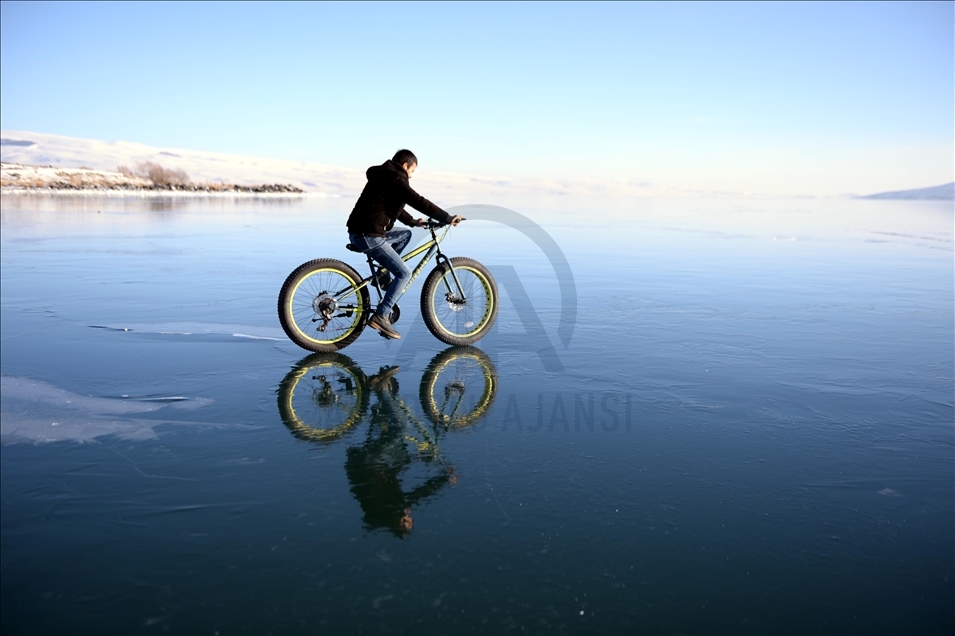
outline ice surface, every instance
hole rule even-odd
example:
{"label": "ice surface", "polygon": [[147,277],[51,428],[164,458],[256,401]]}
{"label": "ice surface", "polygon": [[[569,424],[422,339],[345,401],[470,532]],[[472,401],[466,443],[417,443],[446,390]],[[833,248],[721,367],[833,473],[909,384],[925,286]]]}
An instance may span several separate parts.
{"label": "ice surface", "polygon": [[127,332],[173,335],[229,335],[237,337],[273,340],[280,340],[285,338],[285,334],[280,328],[251,326],[234,324],[221,324],[190,322],[171,322],[167,323],[143,324],[139,323],[127,323],[108,325],[91,325],[92,328],[96,328]]}
{"label": "ice surface", "polygon": [[5,443],[28,442],[37,443],[62,441],[89,442],[103,436],[114,435],[122,439],[143,440],[156,438],[155,426],[162,424],[163,420],[135,418],[137,414],[151,413],[166,408],[194,410],[211,403],[210,399],[172,396],[159,398],[109,398],[79,395],[41,381],[20,377],[0,376],[0,435]]}
{"label": "ice surface", "polygon": [[[3,196],[0,295],[4,624],[10,633],[125,633],[162,624],[171,633],[501,633],[526,631],[565,633],[951,633],[955,624],[955,502],[953,209],[946,201],[628,200],[614,206],[519,208],[559,244],[577,288],[574,334],[566,348],[557,333],[565,310],[558,269],[531,237],[507,225],[471,220],[452,230],[442,248],[503,272],[497,331],[477,344],[488,360],[444,346],[426,330],[418,310],[422,275],[401,302],[400,342],[365,333],[339,354],[312,356],[283,337],[275,299],[289,271],[318,256],[341,259],[364,271],[361,257],[344,250],[348,201],[315,198],[292,201]],[[540,352],[559,357],[563,372],[545,369]],[[526,293],[536,320],[517,311]]]}

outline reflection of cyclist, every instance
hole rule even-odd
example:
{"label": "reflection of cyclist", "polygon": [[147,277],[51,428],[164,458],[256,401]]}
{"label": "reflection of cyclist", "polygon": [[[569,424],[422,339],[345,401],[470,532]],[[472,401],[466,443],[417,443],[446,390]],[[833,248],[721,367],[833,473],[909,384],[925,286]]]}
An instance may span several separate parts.
{"label": "reflection of cyclist", "polygon": [[[388,286],[385,295],[367,324],[390,338],[400,338],[400,334],[393,328],[389,317],[394,306],[411,279],[411,272],[399,255],[411,239],[411,230],[392,230],[396,219],[411,227],[424,225],[425,219],[414,219],[404,208],[406,204],[440,222],[456,225],[465,218],[458,216],[452,216],[417,193],[410,187],[409,181],[417,166],[417,157],[409,150],[399,150],[392,159],[379,166],[371,166],[366,172],[367,182],[347,221],[350,243],[370,256],[395,276]],[[389,282],[382,280],[382,287]]]}
{"label": "reflection of cyclist", "polygon": [[436,493],[444,486],[456,480],[452,468],[442,468],[440,473],[429,478],[422,484],[407,492],[402,487],[400,476],[416,459],[430,463],[436,458],[432,447],[429,452],[419,452],[416,458],[409,452],[405,433],[409,426],[407,409],[399,396],[397,382],[392,377],[400,367],[384,369],[368,380],[368,385],[377,395],[378,403],[372,407],[371,422],[367,438],[362,446],[348,448],[345,468],[352,492],[362,509],[364,526],[368,529],[386,528],[399,538],[407,535],[413,528],[412,506]]}

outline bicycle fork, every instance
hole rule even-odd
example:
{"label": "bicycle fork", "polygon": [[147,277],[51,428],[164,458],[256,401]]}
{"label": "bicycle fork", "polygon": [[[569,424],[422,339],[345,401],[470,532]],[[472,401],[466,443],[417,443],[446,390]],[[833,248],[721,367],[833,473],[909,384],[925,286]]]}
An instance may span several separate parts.
{"label": "bicycle fork", "polygon": [[[463,303],[467,300],[462,286],[450,261],[446,256],[438,251],[436,258],[436,263],[440,266],[446,264],[451,273],[455,285],[459,293],[456,299]],[[449,284],[446,277],[442,278],[448,295],[454,296],[454,291]]]}

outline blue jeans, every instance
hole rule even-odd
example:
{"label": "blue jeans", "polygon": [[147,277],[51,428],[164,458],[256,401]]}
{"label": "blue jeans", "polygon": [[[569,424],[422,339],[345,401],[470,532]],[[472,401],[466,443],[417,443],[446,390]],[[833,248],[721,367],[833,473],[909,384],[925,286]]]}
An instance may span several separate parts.
{"label": "blue jeans", "polygon": [[384,237],[349,234],[349,239],[351,243],[370,256],[393,275],[393,280],[388,287],[382,300],[377,307],[376,313],[388,317],[406,287],[410,283],[412,272],[400,257],[400,253],[409,244],[412,234],[411,230],[403,229],[389,230]]}

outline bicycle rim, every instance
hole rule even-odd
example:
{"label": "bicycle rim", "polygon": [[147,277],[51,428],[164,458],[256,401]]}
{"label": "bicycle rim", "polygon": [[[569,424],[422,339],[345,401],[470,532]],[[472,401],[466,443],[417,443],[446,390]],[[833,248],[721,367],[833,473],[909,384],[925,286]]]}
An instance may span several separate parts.
{"label": "bicycle rim", "polygon": [[434,424],[452,428],[461,428],[471,425],[486,415],[495,398],[497,378],[493,363],[482,350],[471,347],[454,347],[438,355],[429,365],[422,379],[420,394],[424,411]]}
{"label": "bicycle rim", "polygon": [[310,441],[329,442],[337,439],[361,421],[365,396],[363,380],[352,370],[334,360],[328,360],[301,366],[288,375],[280,388],[280,412],[286,425],[296,437]]}
{"label": "bicycle rim", "polygon": [[454,265],[454,271],[466,299],[464,303],[449,299],[449,294],[454,297],[459,291],[451,271],[445,272],[435,285],[429,302],[438,327],[451,336],[462,338],[471,336],[483,330],[493,316],[494,304],[494,296],[491,283],[485,275],[477,269],[467,265]]}
{"label": "bicycle rim", "polygon": [[[304,339],[319,345],[335,344],[349,336],[359,325],[366,308],[360,293],[353,291],[348,295],[338,299],[338,309],[334,312],[335,316],[326,324],[316,309],[321,300],[357,284],[339,270],[330,267],[317,269],[303,276],[294,286],[289,295],[289,315],[292,319],[296,328]],[[324,326],[324,331],[318,331],[319,326]]]}

